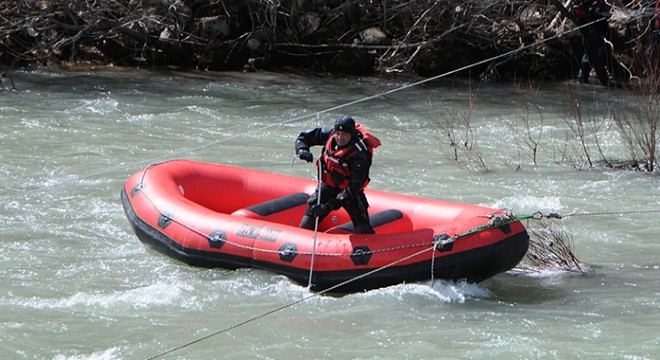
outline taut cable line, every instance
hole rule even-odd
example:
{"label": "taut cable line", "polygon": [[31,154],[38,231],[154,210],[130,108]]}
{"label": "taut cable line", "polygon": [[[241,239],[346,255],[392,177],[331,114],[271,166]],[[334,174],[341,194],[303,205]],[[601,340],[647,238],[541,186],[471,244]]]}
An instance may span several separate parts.
{"label": "taut cable line", "polygon": [[485,64],[514,55],[518,53],[569,34],[600,21],[600,19],[592,22],[573,28],[552,36],[493,57],[476,62],[450,71],[401,86],[373,95],[324,109],[313,113],[302,115],[278,122],[273,123],[251,130],[193,147],[179,150],[166,155],[160,156],[129,164],[122,164],[85,175],[76,175],[62,181],[29,190],[21,191],[12,194],[0,196],[2,202],[45,191],[67,184],[91,178],[95,178],[122,170],[139,167],[152,163],[169,160],[229,141],[247,135],[255,134],[274,127],[297,122],[356,105],[418,86]]}
{"label": "taut cable line", "polygon": [[660,213],[660,209],[646,209],[644,210],[632,210],[622,211],[600,212],[575,212],[563,214],[556,213],[552,213],[544,214],[540,212],[537,212],[531,215],[530,218],[537,219],[545,218],[552,219],[561,219],[570,217],[581,216],[594,216],[615,215],[638,214],[656,213]]}
{"label": "taut cable line", "polygon": [[[309,278],[308,285],[307,289],[311,290],[312,286],[312,282],[314,265],[317,245],[317,241],[319,229],[319,217],[315,216],[314,232],[313,241],[312,254],[310,264]],[[319,157],[317,160],[318,173],[317,188],[317,197],[316,206],[321,204],[322,189],[322,185],[321,181],[323,169],[323,163]]]}

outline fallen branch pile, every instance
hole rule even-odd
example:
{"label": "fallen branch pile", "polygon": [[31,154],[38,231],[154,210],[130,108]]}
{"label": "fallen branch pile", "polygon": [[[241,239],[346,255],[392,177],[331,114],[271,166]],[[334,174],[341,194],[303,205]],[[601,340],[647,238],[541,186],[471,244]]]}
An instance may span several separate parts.
{"label": "fallen branch pile", "polygon": [[[296,66],[319,72],[340,72],[352,74],[391,73],[414,73],[425,76],[457,68],[527,45],[556,34],[570,25],[556,7],[557,0],[538,1],[508,0],[149,0],[90,0],[86,1],[52,0],[1,0],[0,63],[12,68],[37,64],[82,63],[151,66],[171,65],[192,68],[217,70],[266,68],[274,66]],[[563,78],[571,73],[581,53],[579,35],[575,34],[478,69],[478,73],[487,78],[518,77]],[[629,37],[641,33],[635,29],[625,34]]]}

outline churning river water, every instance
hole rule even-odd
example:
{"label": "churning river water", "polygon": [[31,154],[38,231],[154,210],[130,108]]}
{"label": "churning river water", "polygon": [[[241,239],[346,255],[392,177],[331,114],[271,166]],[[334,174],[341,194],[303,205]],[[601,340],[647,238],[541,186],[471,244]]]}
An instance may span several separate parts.
{"label": "churning river water", "polygon": [[[369,78],[329,78],[267,73],[207,73],[114,69],[12,72],[16,90],[0,89],[0,331],[0,359],[147,359],[163,353],[169,359],[485,359],[656,359],[660,357],[660,190],[658,174],[585,166],[565,117],[569,93],[588,104],[634,101],[625,91],[558,83],[541,85],[534,102],[527,90],[509,85],[478,86],[460,81],[443,80],[325,112],[337,106],[397,88],[404,82]],[[214,162],[312,178],[315,168],[300,161],[291,166],[294,139],[300,131],[330,123],[343,114],[354,116],[380,138],[384,145],[376,151],[370,188],[509,209],[520,215],[540,212],[582,213],[556,221],[571,238],[575,255],[594,270],[590,275],[547,271],[536,274],[502,274],[480,284],[442,282],[407,284],[344,296],[319,296],[262,316],[310,294],[284,277],[261,271],[194,268],[146,249],[132,232],[119,200],[120,188],[129,175],[150,164],[176,158]],[[452,161],[444,120],[457,120],[467,112],[470,94],[475,95],[469,137],[459,132],[456,139],[468,139],[473,150],[459,152],[459,162]],[[599,140],[607,156],[624,160],[627,153],[615,131],[609,130]],[[530,134],[542,134],[536,165],[525,142],[524,114],[529,114]],[[598,158],[593,142],[589,144],[592,156]]]}

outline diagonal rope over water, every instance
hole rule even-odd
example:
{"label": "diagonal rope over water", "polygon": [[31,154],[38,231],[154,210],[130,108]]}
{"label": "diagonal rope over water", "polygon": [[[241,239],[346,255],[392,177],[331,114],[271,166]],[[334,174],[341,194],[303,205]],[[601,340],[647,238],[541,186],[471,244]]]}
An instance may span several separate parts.
{"label": "diagonal rope over water", "polygon": [[394,261],[382,267],[373,270],[366,273],[340,283],[317,293],[308,295],[300,299],[270,310],[220,330],[211,333],[186,343],[167,350],[148,358],[148,360],[153,360],[203,341],[210,338],[227,332],[231,330],[255,321],[275,313],[294,306],[298,304],[332,291],[340,287],[368,276],[388,268],[424,253],[435,249],[435,244],[432,246],[400,259]]}
{"label": "diagonal rope over water", "polygon": [[2,202],[45,191],[67,184],[93,178],[95,178],[122,170],[133,168],[140,167],[157,162],[169,160],[229,141],[242,136],[256,133],[260,133],[268,129],[286,124],[298,122],[303,120],[349,107],[402,91],[434,81],[472,68],[494,61],[514,55],[518,53],[574,32],[591,25],[600,20],[597,20],[552,36],[493,57],[482,60],[447,72],[398,87],[373,95],[331,107],[312,113],[269,124],[246,132],[210,142],[194,147],[182,149],[166,155],[160,156],[129,164],[122,164],[85,175],[76,175],[64,180],[37,188],[18,192],[0,197]]}
{"label": "diagonal rope over water", "polygon": [[[541,219],[537,214],[518,216],[514,216],[509,213],[505,213],[498,215],[492,213],[484,216],[492,219],[486,225],[479,226],[462,233],[454,235],[446,239],[440,238],[428,244],[422,249],[414,253],[399,259],[393,261],[385,265],[344,281],[321,291],[306,296],[302,298],[264,312],[235,324],[180,345],[164,351],[158,354],[148,358],[148,360],[156,359],[180,350],[198,343],[255,321],[280,311],[287,309],[311,299],[333,291],[345,285],[372,275],[385,269],[389,268],[430,251],[435,255],[435,251],[439,245],[443,245],[447,241],[454,241],[472,234],[527,219]],[[434,281],[433,275],[431,275],[431,281]],[[433,266],[431,268],[431,274],[433,274]]]}
{"label": "diagonal rope over water", "polygon": [[[429,244],[419,251],[415,253],[394,261],[382,267],[374,269],[368,272],[335,285],[327,289],[306,296],[300,299],[256,315],[235,324],[180,345],[164,351],[158,354],[148,358],[148,360],[156,359],[191,346],[208,339],[248,324],[280,311],[282,311],[311,299],[325,294],[357,280],[361,279],[427,252],[432,251],[435,258],[435,249],[445,241],[455,241],[463,237],[482,231],[510,223],[526,220],[542,220],[543,218],[554,219],[561,219],[566,217],[582,215],[586,216],[591,215],[607,215],[625,213],[639,213],[660,212],[660,210],[640,210],[636,211],[599,213],[574,213],[561,215],[557,213],[542,214],[541,212],[537,212],[527,215],[515,216],[509,212],[505,212],[499,216],[493,213],[484,216],[492,220],[482,226],[478,226],[463,233],[452,236],[447,240],[438,239]],[[432,264],[431,271],[431,283],[434,281]]]}
{"label": "diagonal rope over water", "polygon": [[[306,296],[300,299],[272,309],[254,316],[235,324],[180,345],[164,351],[158,354],[148,358],[148,360],[159,358],[224,333],[255,321],[280,311],[284,310],[311,299],[333,291],[345,285],[364,278],[430,251],[435,255],[435,251],[438,245],[442,245],[446,241],[455,241],[461,238],[478,232],[527,219],[534,218],[533,214],[520,217],[516,217],[508,213],[497,215],[492,214],[486,215],[492,219],[488,224],[476,227],[460,234],[456,234],[446,239],[440,238],[428,244],[422,249],[414,253],[399,259],[393,261],[385,265],[344,281],[321,291]],[[433,275],[433,264],[430,271]],[[432,274],[430,279],[434,281]]]}

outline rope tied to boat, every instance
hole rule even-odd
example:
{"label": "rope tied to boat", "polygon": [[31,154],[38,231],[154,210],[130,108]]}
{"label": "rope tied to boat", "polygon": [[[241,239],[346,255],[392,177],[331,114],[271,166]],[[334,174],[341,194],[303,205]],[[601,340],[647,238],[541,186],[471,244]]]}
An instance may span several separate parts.
{"label": "rope tied to boat", "polygon": [[[642,210],[622,212],[582,213],[561,214],[554,212],[543,214],[540,210],[528,215],[514,216],[510,210],[506,211],[498,210],[482,216],[491,219],[488,223],[484,225],[478,226],[463,233],[451,236],[446,234],[435,237],[433,242],[413,245],[425,247],[414,253],[385,265],[362,274],[315,293],[312,293],[302,298],[267,311],[235,324],[172,348],[154,356],[147,358],[150,360],[158,358],[190,346],[205,340],[232,330],[278,312],[292,307],[313,298],[321,296],[333,291],[345,285],[372,275],[379,272],[432,250],[431,267],[431,286],[434,286],[435,280],[433,271],[435,260],[435,254],[439,247],[455,241],[461,238],[477,232],[506,225],[511,223],[528,219],[536,220],[549,219],[561,219],[572,216],[585,215],[606,215],[628,213],[655,213],[660,212],[660,210]],[[371,251],[371,253],[386,251],[391,249],[380,249],[382,250]],[[317,254],[316,255],[340,256],[338,254]],[[264,251],[264,249],[255,249],[253,250]],[[403,247],[391,248],[394,249],[399,249]],[[170,217],[174,222],[176,220]]]}
{"label": "rope tied to boat", "polygon": [[[415,248],[425,248],[434,249],[439,252],[447,251],[459,239],[479,232],[508,225],[517,222],[530,219],[534,220],[551,219],[562,219],[573,216],[587,216],[640,213],[659,213],[660,209],[611,212],[578,213],[560,214],[556,212],[545,214],[539,211],[526,215],[514,215],[510,208],[494,210],[487,214],[477,216],[490,219],[486,224],[476,226],[462,233],[450,235],[446,234],[435,235],[432,241],[423,242],[377,249],[361,249],[363,256]],[[286,248],[281,250],[266,249],[245,245],[226,239],[222,239],[224,243],[246,250],[283,255],[291,254],[327,257],[349,257],[355,254],[343,253],[329,253],[313,251],[300,251]],[[143,193],[147,199],[164,220],[176,223],[197,234],[212,241],[216,239],[214,233],[208,234],[193,227],[177,219],[173,215],[158,208],[147,193]],[[148,169],[159,164],[153,164],[145,168],[138,186],[141,189],[145,188],[143,182]],[[436,262],[432,257],[432,263]]]}
{"label": "rope tied to boat", "polygon": [[[369,255],[422,247],[428,247],[441,252],[445,246],[449,246],[459,239],[481,231],[483,231],[520,221],[521,217],[514,217],[506,221],[504,220],[492,224],[490,223],[473,228],[463,233],[451,235],[446,234],[436,235],[432,241],[397,246],[371,250],[367,250],[361,249],[361,255]],[[300,251],[287,248],[280,250],[265,249],[241,244],[227,239],[222,239],[224,243],[246,250],[283,255],[291,255],[289,254],[329,257],[350,257],[356,255],[349,253],[328,253],[312,251]],[[147,195],[147,198],[163,219],[173,222],[201,236],[210,240],[217,240],[214,234],[208,234],[184,223],[166,212],[160,211]],[[528,217],[522,217],[523,219]]]}
{"label": "rope tied to boat", "polygon": [[[373,254],[415,247],[423,247],[419,251],[344,281],[328,288],[262,313],[235,324],[193,340],[185,344],[172,348],[150,358],[155,359],[192,345],[215,336],[222,334],[280,311],[289,308],[313,298],[326,294],[346,285],[372,275],[430,251],[432,252],[431,261],[431,286],[435,286],[435,277],[434,273],[436,252],[441,252],[443,248],[464,237],[483,231],[504,226],[527,219],[538,220],[547,219],[561,219],[572,216],[603,215],[629,213],[643,213],[660,212],[660,210],[640,210],[624,212],[580,213],[561,214],[554,212],[546,214],[539,211],[526,215],[514,215],[510,209],[498,209],[487,214],[477,216],[490,219],[486,224],[480,225],[459,234],[446,234],[436,235],[431,242],[427,242],[374,250],[364,251],[365,254]],[[164,213],[156,208],[158,212],[168,219],[181,225],[202,236],[209,237],[211,236],[182,223],[172,216]],[[228,243],[238,247],[252,250],[275,253],[280,251],[263,249],[247,246],[225,240]],[[316,253],[315,256],[351,256],[348,254]],[[292,251],[301,254],[312,255],[312,252],[302,252]],[[149,200],[155,208],[153,201]]]}
{"label": "rope tied to boat", "polygon": [[[371,250],[372,249],[361,249],[363,255],[369,255],[389,252],[422,247],[424,248],[435,249],[440,252],[446,251],[446,248],[452,246],[454,242],[463,237],[482,231],[507,225],[533,216],[514,216],[510,210],[497,210],[482,216],[490,219],[488,223],[473,228],[461,234],[442,234],[434,236],[432,241],[423,242]],[[314,251],[300,251],[287,248],[277,250],[267,249],[242,244],[223,238],[223,243],[245,250],[282,255],[291,255],[289,254],[329,257],[350,257],[355,255],[350,253],[327,253]],[[158,208],[158,207],[146,191],[143,194],[162,219],[166,221],[175,223],[198,235],[203,237],[211,241],[217,241],[217,234],[204,232],[179,220],[171,214]],[[147,171],[149,167],[144,170],[140,183],[135,187],[144,188],[143,182]],[[312,265],[309,269],[313,269]]]}

